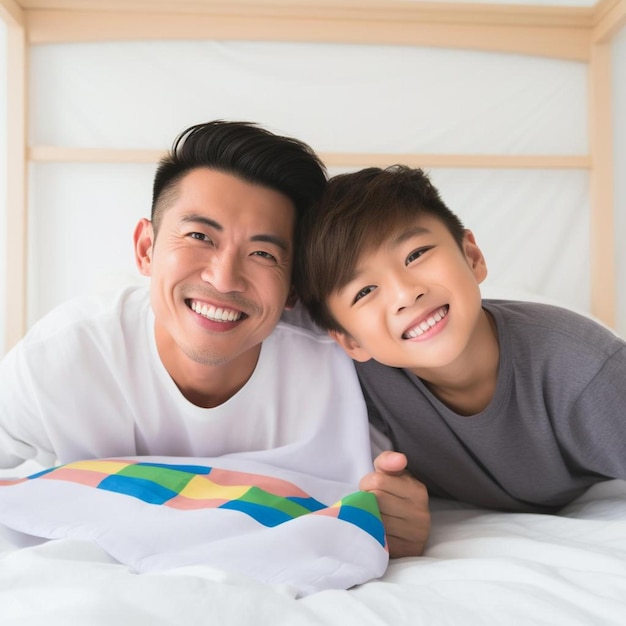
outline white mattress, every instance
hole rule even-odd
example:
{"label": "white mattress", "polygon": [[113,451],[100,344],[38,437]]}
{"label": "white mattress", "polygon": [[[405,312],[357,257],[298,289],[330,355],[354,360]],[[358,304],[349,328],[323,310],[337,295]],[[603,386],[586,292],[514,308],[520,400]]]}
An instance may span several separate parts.
{"label": "white mattress", "polygon": [[0,537],[0,622],[1,626],[110,625],[148,626],[241,625],[257,624],[373,626],[409,624],[435,626],[513,625],[622,626],[626,621],[626,481],[611,481],[597,485],[557,516],[491,512],[438,501],[433,502],[432,535],[424,557],[393,560],[383,577],[347,591],[331,590],[296,599],[288,587],[267,585],[213,568],[199,565],[158,573],[134,574],[89,542],[61,540],[15,550],[7,539]]}

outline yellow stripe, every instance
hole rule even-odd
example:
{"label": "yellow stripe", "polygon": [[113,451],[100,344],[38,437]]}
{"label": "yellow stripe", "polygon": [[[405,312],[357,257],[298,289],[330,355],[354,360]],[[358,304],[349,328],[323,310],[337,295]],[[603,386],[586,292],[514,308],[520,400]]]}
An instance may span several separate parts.
{"label": "yellow stripe", "polygon": [[219,485],[202,476],[194,476],[180,492],[182,496],[193,499],[221,499],[230,500],[237,499],[245,494],[250,488],[250,486],[225,486]]}

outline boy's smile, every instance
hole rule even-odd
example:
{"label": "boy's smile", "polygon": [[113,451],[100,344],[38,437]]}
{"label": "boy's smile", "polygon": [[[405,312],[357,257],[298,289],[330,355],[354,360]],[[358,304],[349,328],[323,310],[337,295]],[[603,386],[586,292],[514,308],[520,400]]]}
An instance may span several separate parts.
{"label": "boy's smile", "polygon": [[353,276],[343,288],[331,294],[328,301],[330,311],[346,333],[331,333],[355,360],[364,361],[373,358],[387,366],[408,368],[419,376],[428,378],[428,372],[466,363],[482,313],[479,283],[486,277],[486,264],[471,232],[466,231],[462,251],[444,224],[434,216],[422,214],[413,223],[398,231],[376,248],[364,250],[359,257]]}
{"label": "boy's smile", "polygon": [[439,307],[432,312],[423,317],[415,323],[410,326],[401,336],[405,339],[415,339],[426,335],[430,337],[432,332],[434,335],[435,329],[438,333],[444,325],[439,323],[447,316],[449,308],[448,304],[443,306]]}

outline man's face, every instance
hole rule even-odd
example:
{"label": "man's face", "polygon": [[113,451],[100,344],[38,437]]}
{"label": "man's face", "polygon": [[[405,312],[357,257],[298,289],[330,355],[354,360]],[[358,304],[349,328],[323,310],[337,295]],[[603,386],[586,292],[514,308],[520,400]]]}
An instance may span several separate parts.
{"label": "man's face", "polygon": [[168,370],[179,368],[190,360],[199,365],[221,366],[237,360],[254,367],[262,341],[274,330],[290,294],[295,212],[292,202],[279,192],[246,182],[234,176],[206,168],[198,168],[190,172],[178,183],[173,202],[166,206],[155,239],[151,223],[145,219],[138,225],[135,235],[137,262],[142,272],[151,277],[151,296],[155,317],[155,331],[159,353]]}
{"label": "man's face", "polygon": [[410,223],[375,250],[362,253],[357,263],[353,277],[345,287],[330,296],[328,302],[331,313],[348,334],[336,337],[353,358],[363,361],[372,358],[389,366],[409,368],[420,376],[426,371],[453,365],[468,347],[479,319],[481,308],[481,298],[478,285],[486,275],[486,268],[482,254],[476,245],[472,234],[467,230],[462,251],[441,220],[425,215]]}

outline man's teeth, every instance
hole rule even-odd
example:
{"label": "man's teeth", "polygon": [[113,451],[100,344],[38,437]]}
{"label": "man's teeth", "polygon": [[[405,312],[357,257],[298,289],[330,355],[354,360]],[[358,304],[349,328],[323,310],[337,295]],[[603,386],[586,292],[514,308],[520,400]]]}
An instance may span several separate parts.
{"label": "man's teeth", "polygon": [[212,321],[225,322],[229,322],[236,321],[242,317],[242,313],[240,312],[210,305],[202,304],[198,302],[192,301],[190,306],[193,311]]}
{"label": "man's teeth", "polygon": [[448,306],[443,306],[426,319],[418,324],[418,325],[407,331],[403,334],[403,338],[408,339],[418,337],[433,327],[447,315],[448,310]]}

